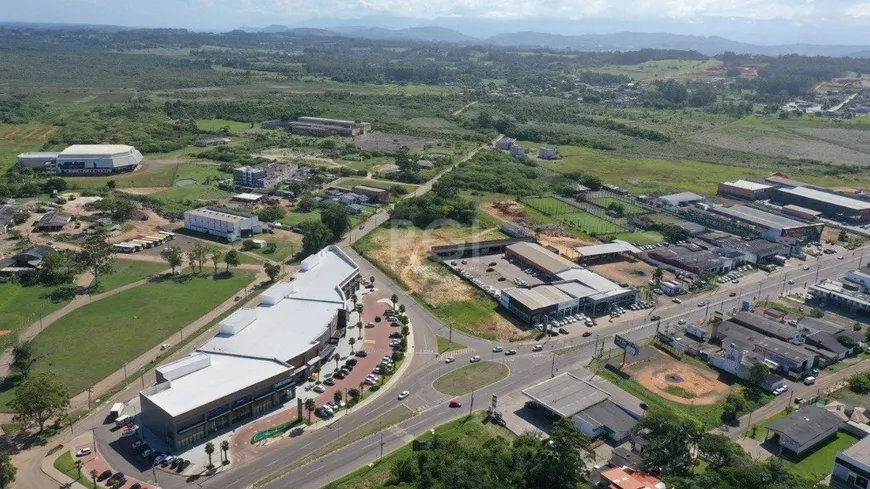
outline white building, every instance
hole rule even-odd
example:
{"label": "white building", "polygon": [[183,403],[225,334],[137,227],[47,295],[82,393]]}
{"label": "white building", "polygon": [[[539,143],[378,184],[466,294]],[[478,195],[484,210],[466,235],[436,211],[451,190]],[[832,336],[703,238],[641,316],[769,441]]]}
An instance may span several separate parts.
{"label": "white building", "polygon": [[231,242],[262,232],[262,228],[256,215],[212,207],[202,207],[202,208],[184,212],[184,221],[185,229],[218,237]]}
{"label": "white building", "polygon": [[219,323],[215,336],[188,356],[156,368],[157,384],[140,392],[141,409],[140,424],[175,451],[194,444],[295,400],[295,386],[309,376],[314,369],[329,361],[338,338],[345,335],[347,328],[348,297],[360,286],[359,267],[338,247],[330,246],[304,260],[293,281],[277,283],[263,293],[256,308],[238,310]]}
{"label": "white building", "polygon": [[58,153],[23,153],[18,156],[18,165],[36,170],[64,174],[107,174],[133,171],[143,159],[142,154],[132,146],[124,145],[73,145]]}
{"label": "white building", "polygon": [[866,437],[856,443],[850,447],[838,453],[835,459],[832,475],[832,487],[839,487],[858,488],[865,489],[870,487],[870,437]]}
{"label": "white building", "polygon": [[865,291],[870,290],[870,275],[860,270],[854,270],[846,273],[844,278],[849,281],[861,285]]}

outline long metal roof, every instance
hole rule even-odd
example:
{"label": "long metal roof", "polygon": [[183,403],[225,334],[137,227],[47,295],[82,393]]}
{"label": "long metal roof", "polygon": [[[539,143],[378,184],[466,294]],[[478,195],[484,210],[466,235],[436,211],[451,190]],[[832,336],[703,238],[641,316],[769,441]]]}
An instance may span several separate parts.
{"label": "long metal roof", "polygon": [[835,205],[857,211],[870,210],[870,202],[867,202],[851,198],[840,195],[804,187],[798,187],[794,188],[781,188],[776,191],[822,202],[830,203]]}

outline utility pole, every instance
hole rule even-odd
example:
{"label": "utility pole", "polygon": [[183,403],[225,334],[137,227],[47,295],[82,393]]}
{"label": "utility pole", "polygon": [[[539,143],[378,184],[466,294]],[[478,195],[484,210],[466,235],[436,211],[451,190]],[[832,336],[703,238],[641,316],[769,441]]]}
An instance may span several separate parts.
{"label": "utility pole", "polygon": [[[551,378],[554,378],[555,374],[555,352],[551,350],[551,355],[552,359],[551,364]],[[596,349],[597,347],[597,338],[596,340]]]}
{"label": "utility pole", "polygon": [[448,344],[449,346],[452,345],[452,332],[453,328],[452,326],[452,322],[450,322],[449,325],[449,331]]}
{"label": "utility pole", "polygon": [[469,408],[469,416],[470,416],[473,410],[474,398],[474,390],[472,390],[470,403]]}
{"label": "utility pole", "polygon": [[125,384],[125,388],[128,384],[128,377],[126,367],[128,362],[124,362],[123,366],[124,372]]}
{"label": "utility pole", "polygon": [[378,458],[382,459],[383,457],[384,440],[383,437],[383,431],[381,431],[380,436],[380,457]]}

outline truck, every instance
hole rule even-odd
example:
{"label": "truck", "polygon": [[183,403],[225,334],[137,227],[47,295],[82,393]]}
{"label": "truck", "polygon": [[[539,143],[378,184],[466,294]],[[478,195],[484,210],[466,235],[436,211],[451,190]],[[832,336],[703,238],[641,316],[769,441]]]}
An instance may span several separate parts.
{"label": "truck", "polygon": [[118,418],[121,414],[122,413],[124,408],[124,404],[119,402],[120,403],[114,403],[111,408],[109,413],[111,418]]}
{"label": "truck", "polygon": [[134,418],[128,415],[121,415],[115,419],[115,424],[117,427],[121,427],[130,424],[134,421]]}

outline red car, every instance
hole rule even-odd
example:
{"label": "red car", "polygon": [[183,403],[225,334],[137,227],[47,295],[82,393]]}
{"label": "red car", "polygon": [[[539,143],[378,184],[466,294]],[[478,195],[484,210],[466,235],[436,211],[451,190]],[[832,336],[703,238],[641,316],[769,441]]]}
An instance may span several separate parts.
{"label": "red car", "polygon": [[449,403],[449,407],[454,408],[458,408],[462,406],[461,402],[457,399],[452,399]]}
{"label": "red car", "polygon": [[587,331],[585,331],[582,335],[583,337],[587,337],[591,336],[591,332]]}

